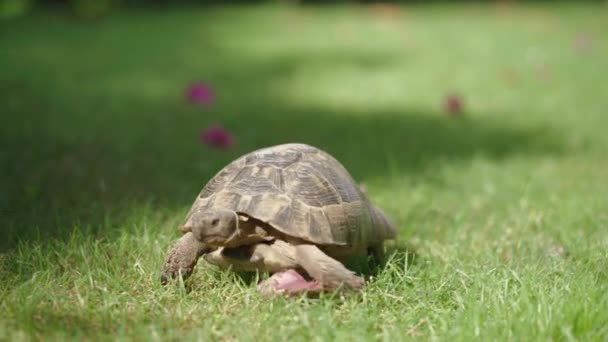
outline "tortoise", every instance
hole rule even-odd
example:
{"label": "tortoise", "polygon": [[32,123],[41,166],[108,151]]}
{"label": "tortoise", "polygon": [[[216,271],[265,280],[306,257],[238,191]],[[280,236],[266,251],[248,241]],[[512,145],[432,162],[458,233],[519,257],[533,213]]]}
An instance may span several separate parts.
{"label": "tortoise", "polygon": [[208,263],[238,271],[259,271],[273,274],[258,285],[258,290],[265,295],[331,291],[341,288],[358,290],[362,288],[365,280],[347,267],[350,261],[370,256],[380,264],[384,256],[384,240],[395,238],[395,226],[382,210],[373,205],[342,164],[328,153],[307,144],[289,143],[256,150],[233,161],[217,173],[205,186],[195,200],[180,229],[183,235],[171,248],[165,260],[161,273],[162,284],[179,275],[185,278],[190,275],[201,255]]}

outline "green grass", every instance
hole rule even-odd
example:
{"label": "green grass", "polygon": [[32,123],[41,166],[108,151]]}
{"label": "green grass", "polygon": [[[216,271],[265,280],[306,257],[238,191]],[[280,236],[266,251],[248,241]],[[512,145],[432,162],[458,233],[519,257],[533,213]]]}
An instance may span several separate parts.
{"label": "green grass", "polygon": [[[83,22],[52,12],[0,23],[0,230],[0,340],[124,339],[129,340],[410,340],[606,340],[608,336],[608,100],[605,80],[608,74],[608,6],[564,5],[549,7],[444,5],[392,8],[338,7],[228,7],[119,12],[101,21]],[[255,285],[229,273],[199,263],[188,292],[178,286],[160,287],[158,274],[167,248],[179,235],[177,229],[195,196],[213,174],[232,159],[255,148],[291,141],[311,143],[332,153],[369,189],[370,197],[399,224],[399,238],[390,244],[391,260],[360,295],[343,298],[328,296],[315,300],[264,300],[256,294]],[[197,143],[199,130],[218,121],[233,131],[239,143],[229,151],[212,151]],[[186,103],[183,98],[184,85],[198,78],[211,83],[219,97],[207,110]],[[463,119],[451,119],[441,111],[442,98],[453,91],[462,94],[467,110]],[[589,50],[578,51],[571,46],[578,31],[591,36]]]}

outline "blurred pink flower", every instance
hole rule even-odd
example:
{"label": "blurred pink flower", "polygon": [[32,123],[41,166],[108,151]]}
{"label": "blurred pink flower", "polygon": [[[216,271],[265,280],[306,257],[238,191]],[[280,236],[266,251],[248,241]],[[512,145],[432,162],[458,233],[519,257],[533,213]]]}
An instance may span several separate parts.
{"label": "blurred pink flower", "polygon": [[444,109],[447,113],[448,115],[453,116],[458,116],[462,114],[463,109],[463,105],[462,100],[460,96],[455,94],[451,94],[446,97],[444,101]]}
{"label": "blurred pink flower", "polygon": [[214,99],[214,93],[210,86],[199,82],[189,85],[186,91],[186,97],[188,101],[194,103],[204,105],[209,105]]}
{"label": "blurred pink flower", "polygon": [[499,76],[506,85],[511,86],[516,86],[519,80],[519,76],[514,68],[506,67],[502,69],[501,68]]}
{"label": "blurred pink flower", "polygon": [[537,67],[538,77],[543,81],[550,81],[552,77],[552,71],[550,67],[545,63],[543,63]]}
{"label": "blurred pink flower", "polygon": [[575,35],[573,42],[573,48],[578,52],[582,53],[589,52],[591,48],[592,42],[592,37],[589,33],[583,32],[577,32]]}
{"label": "blurred pink flower", "polygon": [[230,147],[235,144],[234,138],[231,133],[221,126],[219,125],[214,125],[202,130],[199,137],[201,143],[205,144],[210,147],[217,148],[221,149]]}

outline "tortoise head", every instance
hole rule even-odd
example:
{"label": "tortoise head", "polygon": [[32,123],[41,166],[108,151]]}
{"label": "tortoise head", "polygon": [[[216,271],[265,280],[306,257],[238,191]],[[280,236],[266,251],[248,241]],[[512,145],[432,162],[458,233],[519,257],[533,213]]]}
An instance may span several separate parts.
{"label": "tortoise head", "polygon": [[239,218],[235,211],[224,209],[215,209],[217,210],[194,211],[187,219],[185,223],[180,230],[185,233],[192,232],[196,239],[204,243],[213,247],[220,247],[225,246],[229,241],[233,240],[235,236],[239,234],[238,227],[238,222]]}

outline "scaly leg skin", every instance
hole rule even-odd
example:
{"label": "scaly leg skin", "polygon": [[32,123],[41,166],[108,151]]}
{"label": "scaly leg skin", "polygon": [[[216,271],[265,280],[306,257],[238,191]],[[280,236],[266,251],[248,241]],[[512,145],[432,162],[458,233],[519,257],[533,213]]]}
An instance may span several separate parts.
{"label": "scaly leg skin", "polygon": [[275,273],[269,278],[261,282],[258,286],[258,291],[264,296],[270,297],[274,295],[283,295],[296,296],[302,294],[314,294],[325,291],[333,291],[341,288],[358,290],[363,287],[364,280],[348,269],[340,262],[330,257],[314,245],[300,245],[296,246],[288,245],[291,247],[290,254],[294,256],[299,269],[303,269],[314,280],[310,281],[307,280],[293,268]]}
{"label": "scaly leg skin", "polygon": [[[295,296],[303,294],[314,294],[324,291],[333,291],[341,287],[349,289],[358,289],[362,288],[364,281],[353,272],[349,270],[341,263],[327,255],[314,245],[300,245],[296,246],[281,240],[276,240],[270,244],[263,243],[231,249],[220,248],[210,253],[204,255],[205,261],[223,268],[230,268],[236,271],[252,271],[256,270],[273,274],[270,278],[263,281],[258,285],[258,291],[264,296],[284,295]],[[306,280],[298,271],[305,270],[313,279],[312,281]]]}
{"label": "scaly leg skin", "polygon": [[257,271],[273,273],[299,267],[295,259],[295,251],[293,246],[281,240],[277,240],[270,244],[262,243],[234,248],[220,248],[204,255],[204,259],[211,264],[224,268],[230,268],[236,271]]}
{"label": "scaly leg skin", "polygon": [[188,232],[181,237],[172,247],[166,257],[161,272],[161,284],[164,285],[168,283],[169,279],[175,278],[181,274],[183,280],[187,279],[191,275],[200,256],[211,251],[211,249],[203,243],[196,239],[192,232]]}
{"label": "scaly leg skin", "polygon": [[311,281],[306,280],[302,275],[295,270],[300,268],[295,259],[295,247],[285,241],[277,240],[270,244],[262,243],[248,246],[244,246],[228,249],[224,248],[220,248],[210,253],[204,254],[204,259],[211,264],[224,268],[229,268],[236,271],[259,271],[273,273],[270,278],[261,282],[256,289],[265,297],[272,297],[278,295],[296,296],[302,294],[313,294],[323,291],[319,282],[315,280]]}
{"label": "scaly leg skin", "polygon": [[305,271],[314,279],[319,281],[325,291],[332,291],[343,287],[347,289],[359,290],[364,286],[364,279],[358,276],[352,271],[346,268],[343,264],[327,255],[315,245],[298,245],[296,248],[296,260]]}

